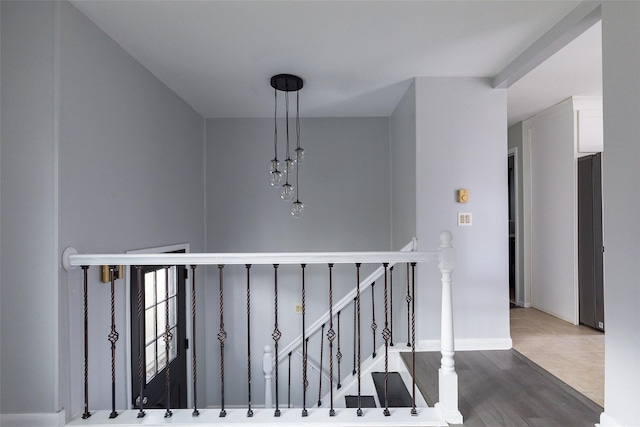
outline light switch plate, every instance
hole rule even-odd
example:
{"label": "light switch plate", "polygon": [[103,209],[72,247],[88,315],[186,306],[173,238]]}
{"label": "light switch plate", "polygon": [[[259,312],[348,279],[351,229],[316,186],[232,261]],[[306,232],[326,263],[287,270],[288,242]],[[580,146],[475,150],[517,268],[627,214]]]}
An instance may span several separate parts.
{"label": "light switch plate", "polygon": [[457,225],[460,226],[472,226],[472,213],[466,212],[458,212],[457,215]]}

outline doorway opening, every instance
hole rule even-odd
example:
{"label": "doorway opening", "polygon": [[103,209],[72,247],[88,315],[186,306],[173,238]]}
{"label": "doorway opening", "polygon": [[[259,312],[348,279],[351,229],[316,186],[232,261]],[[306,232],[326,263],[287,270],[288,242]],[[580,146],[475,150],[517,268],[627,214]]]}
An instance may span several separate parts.
{"label": "doorway opening", "polygon": [[508,150],[508,228],[509,250],[509,301],[512,308],[518,305],[520,300],[519,271],[520,268],[519,263],[518,214],[518,191],[517,148],[513,148]]}

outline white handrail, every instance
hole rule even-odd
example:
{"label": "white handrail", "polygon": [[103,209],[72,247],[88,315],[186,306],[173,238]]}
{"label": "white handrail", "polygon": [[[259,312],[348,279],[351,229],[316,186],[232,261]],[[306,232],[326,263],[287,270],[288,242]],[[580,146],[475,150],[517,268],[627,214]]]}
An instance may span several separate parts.
{"label": "white handrail", "polygon": [[63,252],[62,263],[64,268],[68,271],[80,266],[111,265],[125,265],[129,266],[142,265],[236,265],[253,264],[257,265],[280,264],[321,264],[332,263],[336,264],[355,263],[387,263],[391,264],[399,262],[436,262],[440,259],[438,252],[406,252],[398,251],[390,252],[316,252],[272,253],[209,253],[133,254],[79,254],[72,248],[68,248]]}
{"label": "white handrail", "polygon": [[[407,255],[406,261],[396,261],[392,262],[388,259],[379,262],[389,263],[389,268],[400,262],[421,262],[419,261],[411,260],[413,254],[428,254],[429,258],[420,261],[440,261],[440,256],[439,252],[415,252],[417,245],[417,241],[415,237],[398,252],[393,252],[394,254]],[[362,292],[372,285],[372,283],[384,274],[384,267],[380,266],[375,270],[360,283],[360,292]],[[302,344],[302,333],[279,352],[277,356],[279,362],[283,361],[288,355],[291,352]],[[322,316],[306,329],[305,336],[309,337],[313,334],[329,321],[329,311],[326,311]],[[333,306],[333,312],[337,313],[353,301],[356,296],[356,290],[353,289]]]}

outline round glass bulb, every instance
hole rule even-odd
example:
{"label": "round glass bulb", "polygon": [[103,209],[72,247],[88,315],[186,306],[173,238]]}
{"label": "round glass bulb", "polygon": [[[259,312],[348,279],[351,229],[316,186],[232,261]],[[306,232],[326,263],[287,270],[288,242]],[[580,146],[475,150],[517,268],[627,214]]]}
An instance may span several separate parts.
{"label": "round glass bulb", "polygon": [[272,173],[280,168],[280,162],[277,158],[273,158],[275,159],[270,160],[268,169],[270,173]]}
{"label": "round glass bulb", "polygon": [[293,199],[294,193],[294,187],[290,184],[289,183],[285,183],[281,188],[280,192],[280,196],[282,200],[289,201]]}
{"label": "round glass bulb", "polygon": [[287,173],[291,172],[293,169],[295,165],[295,161],[290,158],[287,158],[284,162],[284,172]]}
{"label": "round glass bulb", "polygon": [[299,147],[295,150],[296,163],[303,163],[305,157],[305,153],[303,148]]}
{"label": "round glass bulb", "polygon": [[298,200],[292,204],[291,211],[290,210],[291,214],[294,218],[299,218],[302,216],[304,209],[304,204]]}
{"label": "round glass bulb", "polygon": [[276,187],[279,186],[282,180],[282,176],[283,176],[282,172],[277,169],[276,169],[269,173],[269,182],[272,187]]}

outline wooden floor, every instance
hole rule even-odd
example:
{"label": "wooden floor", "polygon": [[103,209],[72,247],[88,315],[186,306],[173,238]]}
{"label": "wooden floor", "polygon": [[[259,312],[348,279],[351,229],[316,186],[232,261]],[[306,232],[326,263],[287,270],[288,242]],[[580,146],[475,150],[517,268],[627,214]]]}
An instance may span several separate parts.
{"label": "wooden floor", "polygon": [[[502,350],[498,351],[477,351],[457,352],[455,356],[457,373],[459,378],[459,407],[464,419],[464,427],[516,427],[520,426],[553,427],[593,427],[598,421],[603,408],[583,395],[579,393],[514,350]],[[437,374],[441,356],[439,352],[416,352],[416,383],[430,405],[438,401]],[[407,365],[411,371],[411,354],[406,352],[403,356]]]}

